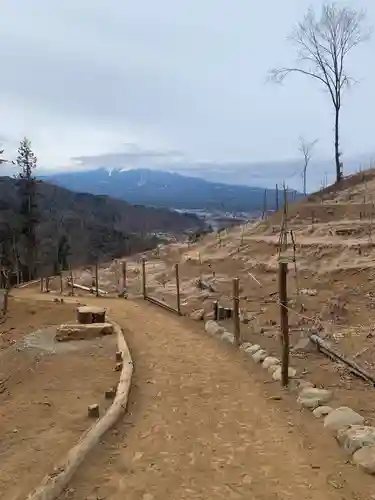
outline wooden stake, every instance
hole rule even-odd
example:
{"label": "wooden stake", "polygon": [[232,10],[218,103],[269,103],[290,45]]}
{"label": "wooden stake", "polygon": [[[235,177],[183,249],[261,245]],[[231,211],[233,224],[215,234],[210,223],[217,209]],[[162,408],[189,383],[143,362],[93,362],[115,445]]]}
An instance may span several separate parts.
{"label": "wooden stake", "polygon": [[71,266],[70,267],[70,276],[71,292],[71,296],[74,296],[74,285],[73,274]]}
{"label": "wooden stake", "polygon": [[267,207],[267,189],[264,190],[263,205],[262,219],[263,221],[266,217]]}
{"label": "wooden stake", "polygon": [[40,292],[43,292],[44,290],[44,279],[42,276],[40,279]]}
{"label": "wooden stake", "polygon": [[60,282],[60,293],[63,294],[63,275],[61,265],[60,266],[60,270],[59,274]]}
{"label": "wooden stake", "polygon": [[281,331],[282,353],[282,385],[287,388],[289,381],[289,375],[288,371],[289,365],[289,337],[288,314],[287,303],[288,305],[287,292],[287,277],[288,267],[287,262],[279,261],[279,292],[280,314],[280,327]]}
{"label": "wooden stake", "polygon": [[46,277],[46,281],[45,279],[46,285],[46,292],[49,293],[50,289],[49,291],[49,287],[50,277]]}
{"label": "wooden stake", "polygon": [[122,276],[123,290],[126,290],[127,286],[127,268],[126,261],[122,261]]}
{"label": "wooden stake", "polygon": [[96,260],[95,267],[95,289],[96,297],[99,297],[99,291],[98,272],[98,260]]}
{"label": "wooden stake", "polygon": [[275,193],[276,199],[275,198],[276,203],[275,205],[276,207],[276,211],[280,210],[279,209],[279,197],[278,188],[278,184],[276,184],[276,195]]}
{"label": "wooden stake", "polygon": [[145,300],[147,296],[146,289],[146,262],[144,258],[142,260],[142,287],[143,297]]}
{"label": "wooden stake", "polygon": [[238,346],[239,348],[241,339],[240,338],[240,326],[239,303],[239,278],[234,278],[233,281],[233,314],[234,330],[234,334],[235,344],[237,348]]}
{"label": "wooden stake", "polygon": [[177,300],[177,311],[180,316],[181,314],[181,304],[180,289],[179,270],[179,266],[176,262],[175,267],[176,282]]}

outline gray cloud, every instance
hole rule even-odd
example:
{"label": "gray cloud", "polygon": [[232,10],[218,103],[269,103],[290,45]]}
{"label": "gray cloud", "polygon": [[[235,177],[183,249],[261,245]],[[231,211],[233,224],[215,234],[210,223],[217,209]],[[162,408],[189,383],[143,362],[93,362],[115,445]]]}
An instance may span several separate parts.
{"label": "gray cloud", "polygon": [[[31,138],[42,166],[53,167],[73,165],[91,166],[106,161],[142,165],[170,165],[175,162],[175,168],[182,168],[181,157],[190,170],[202,168],[202,160],[218,163],[240,161],[243,168],[257,170],[257,161],[292,158],[297,155],[299,135],[312,139],[320,137],[317,155],[328,158],[332,152],[332,114],[328,98],[313,82],[296,77],[282,87],[266,85],[264,81],[268,68],[293,61],[294,53],[285,40],[294,23],[300,19],[310,2],[306,0],[247,2],[240,0],[166,0],[150,1],[90,0],[55,2],[44,0],[19,0],[2,6],[0,20],[1,43],[0,60],[0,106],[2,118],[0,132],[11,149],[25,133]],[[352,70],[361,83],[346,95],[343,117],[342,148],[348,156],[373,150],[372,117],[375,112],[372,85],[375,69],[369,64],[375,45],[375,39],[361,47],[351,61]],[[375,25],[375,5],[369,0],[357,1],[352,5],[367,7],[369,21]],[[125,143],[134,143],[138,149],[131,153]],[[269,169],[270,177],[276,173]]]}

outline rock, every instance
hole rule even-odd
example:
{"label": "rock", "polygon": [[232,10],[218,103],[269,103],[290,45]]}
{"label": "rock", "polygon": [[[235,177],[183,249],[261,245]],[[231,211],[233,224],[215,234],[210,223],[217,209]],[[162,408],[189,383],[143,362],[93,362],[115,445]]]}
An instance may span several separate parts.
{"label": "rock", "polygon": [[314,296],[318,295],[317,294],[317,290],[315,289],[301,289],[300,292],[301,295]]}
{"label": "rock", "polygon": [[298,379],[299,389],[301,390],[307,388],[314,388],[315,386],[312,382],[305,380],[300,379],[299,381]]}
{"label": "rock", "polygon": [[219,325],[216,321],[210,320],[205,323],[205,331],[211,335],[216,335],[223,334],[225,330],[224,328]]}
{"label": "rock", "polygon": [[220,339],[229,343],[232,344],[234,343],[234,335],[227,331],[223,331],[225,332],[221,335]]}
{"label": "rock", "polygon": [[279,365],[280,364],[280,360],[278,358],[270,356],[269,356],[264,359],[263,364],[262,363],[263,368],[267,369],[271,366]]}
{"label": "rock", "polygon": [[199,309],[194,311],[190,314],[190,318],[197,321],[202,321],[204,318],[204,311],[203,309]]}
{"label": "rock", "polygon": [[[272,375],[273,380],[277,381],[281,381],[282,377],[282,368],[281,366],[277,366]],[[295,377],[297,372],[296,369],[292,367],[288,367],[288,373],[290,378],[291,378]]]}
{"label": "rock", "polygon": [[314,409],[312,413],[313,413],[314,417],[319,418],[327,416],[327,415],[333,411],[332,407],[328,406],[318,406],[318,407]]}
{"label": "rock", "polygon": [[364,417],[359,414],[350,408],[346,407],[340,407],[332,411],[329,415],[325,417],[324,422],[324,427],[336,433],[341,429],[353,425],[362,425],[364,421]]}
{"label": "rock", "polygon": [[279,365],[273,365],[269,366],[267,370],[268,370],[268,372],[272,375],[279,367]]}
{"label": "rock", "polygon": [[351,426],[340,429],[337,434],[337,440],[347,453],[351,454],[351,455],[361,448],[368,446],[375,446],[375,427],[356,425],[351,425]]}
{"label": "rock", "polygon": [[105,314],[106,312],[104,308],[97,307],[93,306],[79,306],[77,309],[77,319],[78,323],[82,324],[99,323],[105,323]]}
{"label": "rock", "polygon": [[87,340],[92,339],[100,336],[109,335],[113,333],[113,325],[110,323],[92,323],[90,324],[67,324],[61,325],[57,329],[55,337],[55,341]]}
{"label": "rock", "polygon": [[245,348],[245,352],[250,354],[251,355],[255,353],[256,352],[261,349],[260,345],[256,344],[255,344],[250,347],[246,349]]}
{"label": "rock", "polygon": [[122,361],[117,363],[116,363],[115,367],[115,371],[121,371],[123,367],[123,363]]}
{"label": "rock", "polygon": [[259,363],[263,362],[267,355],[266,351],[262,349],[261,349],[252,354],[252,357],[255,363]]}
{"label": "rock", "polygon": [[365,472],[372,475],[375,474],[375,446],[365,446],[354,453],[353,458],[353,462],[360,468]]}
{"label": "rock", "polygon": [[252,347],[252,343],[248,342],[244,342],[246,343],[241,344],[240,349],[246,351],[247,348]]}
{"label": "rock", "polygon": [[308,408],[312,410],[323,404],[328,402],[332,396],[332,392],[328,390],[311,387],[305,387],[299,394],[297,401],[300,404],[304,407]]}

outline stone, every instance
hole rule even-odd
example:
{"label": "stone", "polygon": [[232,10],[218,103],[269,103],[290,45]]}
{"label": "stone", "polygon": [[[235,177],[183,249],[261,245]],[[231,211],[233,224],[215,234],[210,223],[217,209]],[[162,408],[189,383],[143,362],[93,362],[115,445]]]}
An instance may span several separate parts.
{"label": "stone", "polygon": [[[281,381],[282,379],[282,368],[281,366],[277,366],[277,367],[272,374],[272,376],[273,380],[277,381]],[[288,374],[290,378],[291,378],[295,377],[297,372],[295,368],[291,367],[288,367]]]}
{"label": "stone", "polygon": [[57,341],[86,340],[89,340],[95,338],[107,335],[113,334],[113,325],[110,323],[93,323],[89,324],[64,324],[57,328],[55,339]]}
{"label": "stone", "polygon": [[279,365],[280,364],[280,360],[278,358],[270,356],[269,356],[265,358],[262,364],[263,368],[267,369],[271,366]]}
{"label": "stone", "polygon": [[202,321],[204,318],[204,309],[199,309],[194,311],[190,314],[190,318],[197,321]]}
{"label": "stone", "polygon": [[325,417],[324,422],[324,427],[329,430],[335,433],[341,429],[353,425],[362,425],[364,422],[364,417],[348,407],[340,407],[332,411],[329,415]]}
{"label": "stone", "polygon": [[332,396],[332,392],[328,390],[311,387],[306,387],[301,390],[297,399],[297,402],[306,408],[313,410],[318,407],[326,403],[330,400]]}
{"label": "stone", "polygon": [[269,366],[267,370],[268,370],[268,374],[269,373],[272,375],[279,367],[279,365],[272,365],[270,366]]}
{"label": "stone", "polygon": [[365,472],[372,475],[375,474],[375,446],[365,446],[355,452],[352,458],[354,463]]}
{"label": "stone", "polygon": [[332,407],[322,405],[324,406],[319,406],[313,410],[312,414],[313,412],[314,417],[319,418],[324,417],[331,413],[333,411]]}
{"label": "stone", "polygon": [[246,349],[245,348],[245,352],[251,355],[255,353],[256,352],[261,349],[260,345],[256,344],[255,344],[250,347]]}
{"label": "stone", "polygon": [[216,335],[223,334],[225,330],[224,328],[219,325],[216,321],[210,320],[205,323],[205,330],[208,334],[212,335]]}
{"label": "stone", "polygon": [[225,332],[221,335],[220,339],[231,344],[235,343],[234,342],[234,335],[227,331],[223,331]]}
{"label": "stone", "polygon": [[123,365],[122,361],[117,363],[116,363],[115,367],[115,371],[121,371],[123,367]]}
{"label": "stone", "polygon": [[97,404],[93,404],[88,407],[88,417],[93,418],[99,418],[99,405]]}
{"label": "stone", "polygon": [[336,437],[339,444],[343,447],[345,451],[351,455],[361,448],[368,446],[375,446],[375,428],[370,426],[352,425],[339,430]]}
{"label": "stone", "polygon": [[241,344],[240,349],[246,351],[246,349],[252,347],[252,343],[248,342],[244,342],[246,343]]}
{"label": "stone", "polygon": [[314,388],[315,386],[312,382],[305,380],[300,379],[298,382],[299,384],[299,389],[301,390],[307,388]]}
{"label": "stone", "polygon": [[253,359],[255,363],[262,363],[267,356],[267,352],[265,350],[261,349],[252,354],[252,359]]}

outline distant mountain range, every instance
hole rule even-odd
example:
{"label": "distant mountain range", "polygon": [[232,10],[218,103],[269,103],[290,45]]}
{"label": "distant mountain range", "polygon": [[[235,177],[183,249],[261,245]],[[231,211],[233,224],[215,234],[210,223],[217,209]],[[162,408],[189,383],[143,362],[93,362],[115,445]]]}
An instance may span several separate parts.
{"label": "distant mountain range", "polygon": [[[229,212],[242,212],[246,213],[262,211],[264,203],[264,188],[214,182],[210,182],[201,178],[181,175],[164,171],[141,169],[132,170],[99,168],[95,170],[56,173],[43,177],[47,182],[78,192],[85,192],[98,195],[107,195],[111,197],[124,200],[132,204],[179,209],[187,209]],[[276,208],[276,189],[268,189],[266,195],[268,211]],[[288,198],[300,197],[301,193],[293,192],[288,192]],[[279,191],[279,203],[282,203],[283,193]]]}

